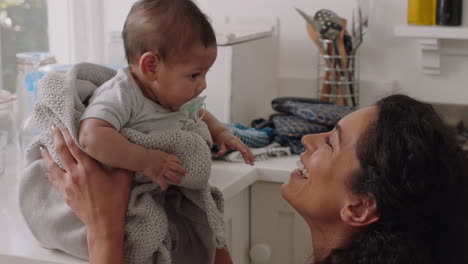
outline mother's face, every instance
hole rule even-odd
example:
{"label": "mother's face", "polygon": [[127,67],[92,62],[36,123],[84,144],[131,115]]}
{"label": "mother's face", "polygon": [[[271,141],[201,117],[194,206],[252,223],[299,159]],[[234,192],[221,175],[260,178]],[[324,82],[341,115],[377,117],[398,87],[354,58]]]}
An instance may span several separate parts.
{"label": "mother's face", "polygon": [[297,170],[291,173],[290,180],[282,186],[281,191],[283,196],[306,220],[323,221],[330,224],[340,220],[340,211],[345,206],[353,199],[353,195],[349,189],[347,183],[353,173],[360,168],[356,153],[356,146],[360,137],[373,120],[374,122],[377,117],[377,108],[373,106],[361,109],[350,114],[342,119],[331,132],[304,136],[301,143],[306,147],[306,151],[300,155],[300,159],[305,169],[307,175],[302,174]]}

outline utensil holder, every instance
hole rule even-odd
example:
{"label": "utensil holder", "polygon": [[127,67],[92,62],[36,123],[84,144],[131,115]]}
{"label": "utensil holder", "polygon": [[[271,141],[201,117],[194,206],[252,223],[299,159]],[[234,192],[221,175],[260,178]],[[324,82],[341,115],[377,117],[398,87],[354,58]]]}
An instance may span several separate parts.
{"label": "utensil holder", "polygon": [[326,54],[319,53],[318,72],[318,98],[324,101],[333,103],[338,105],[351,107],[355,108],[359,108],[359,65],[358,56],[355,54],[349,54],[346,56],[340,56],[338,53],[333,40],[321,39],[319,43],[323,45]]}

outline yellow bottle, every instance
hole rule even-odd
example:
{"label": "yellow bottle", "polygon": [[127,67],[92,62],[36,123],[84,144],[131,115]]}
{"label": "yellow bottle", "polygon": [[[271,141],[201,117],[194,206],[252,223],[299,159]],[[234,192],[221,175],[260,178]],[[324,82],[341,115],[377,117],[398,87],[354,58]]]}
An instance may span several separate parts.
{"label": "yellow bottle", "polygon": [[408,24],[421,25],[436,25],[436,16],[437,0],[408,0]]}

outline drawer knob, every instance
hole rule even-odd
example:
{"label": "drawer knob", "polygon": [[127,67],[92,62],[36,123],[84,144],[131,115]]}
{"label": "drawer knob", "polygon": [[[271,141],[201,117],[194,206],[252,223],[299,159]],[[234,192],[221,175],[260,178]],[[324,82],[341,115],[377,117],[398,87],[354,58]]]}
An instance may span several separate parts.
{"label": "drawer knob", "polygon": [[251,248],[250,252],[250,256],[251,260],[257,263],[264,263],[268,262],[271,258],[271,248],[268,244],[264,243],[258,243],[260,244],[256,244]]}

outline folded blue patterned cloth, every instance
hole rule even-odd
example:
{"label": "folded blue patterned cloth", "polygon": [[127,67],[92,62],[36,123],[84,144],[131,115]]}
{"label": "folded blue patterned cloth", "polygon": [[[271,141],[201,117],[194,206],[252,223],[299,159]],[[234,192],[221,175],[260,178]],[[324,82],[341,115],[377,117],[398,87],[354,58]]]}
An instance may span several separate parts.
{"label": "folded blue patterned cloth", "polygon": [[[291,156],[291,151],[289,147],[281,147],[279,143],[275,142],[267,146],[260,148],[251,148],[251,151],[256,161],[267,160],[273,158],[287,156]],[[234,162],[244,162],[244,157],[240,151],[234,151],[230,153],[222,156],[217,158],[219,159]]]}
{"label": "folded blue patterned cloth", "polygon": [[272,108],[279,112],[288,113],[302,118],[312,123],[322,125],[329,126],[333,126],[344,116],[352,112],[354,110],[351,108],[323,102],[316,99],[301,100],[297,100],[293,98],[277,98],[272,101]]}
{"label": "folded blue patterned cloth", "polygon": [[276,134],[293,138],[301,138],[303,135],[317,133],[322,133],[331,130],[331,127],[326,125],[316,124],[312,123],[305,119],[301,117],[293,115],[274,115],[269,118],[274,122],[275,130]]}
{"label": "folded blue patterned cloth", "polygon": [[266,146],[273,142],[274,137],[274,133],[273,128],[267,127],[260,129],[251,128],[244,125],[240,123],[235,123],[231,125],[229,124],[225,124],[228,129],[245,144],[250,148],[261,148]]}
{"label": "folded blue patterned cloth", "polygon": [[[244,125],[240,123],[236,123],[232,124],[223,124],[249,148],[262,148],[272,143],[274,139],[274,131],[271,127],[267,127],[260,129],[251,128]],[[215,144],[211,150],[212,152],[212,158],[216,159],[221,157],[216,154],[219,150],[218,146]],[[228,155],[235,150],[229,150],[223,155]]]}
{"label": "folded blue patterned cloth", "polygon": [[280,143],[282,146],[286,146],[290,148],[292,153],[299,154],[305,150],[301,143],[301,138],[305,135],[325,132],[330,131],[341,118],[353,111],[351,107],[345,107],[332,104],[316,99],[298,98],[283,97],[272,100],[272,109],[285,114],[276,114],[271,116],[270,119],[274,124],[275,128],[275,141]]}
{"label": "folded blue patterned cloth", "polygon": [[282,146],[290,147],[291,153],[295,154],[299,154],[305,151],[305,147],[303,146],[301,142],[301,138],[291,138],[286,136],[278,135],[275,138],[275,142],[277,142]]}

